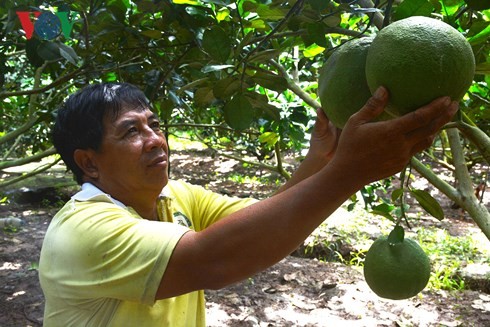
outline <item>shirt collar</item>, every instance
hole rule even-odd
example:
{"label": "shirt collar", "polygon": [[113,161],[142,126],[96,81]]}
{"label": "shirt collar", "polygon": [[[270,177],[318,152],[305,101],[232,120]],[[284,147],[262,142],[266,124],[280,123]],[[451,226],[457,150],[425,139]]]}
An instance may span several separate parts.
{"label": "shirt collar", "polygon": [[83,183],[81,189],[79,192],[72,196],[73,199],[77,201],[94,201],[111,202],[125,209],[127,208],[123,203],[111,197],[109,194],[105,193],[94,185],[90,183]]}
{"label": "shirt collar", "polygon": [[[87,182],[82,184],[81,190],[71,197],[77,201],[94,201],[111,202],[125,209],[128,207],[121,202],[113,198],[109,194],[105,193],[94,185]],[[170,193],[168,187],[163,187],[160,197],[170,197]]]}

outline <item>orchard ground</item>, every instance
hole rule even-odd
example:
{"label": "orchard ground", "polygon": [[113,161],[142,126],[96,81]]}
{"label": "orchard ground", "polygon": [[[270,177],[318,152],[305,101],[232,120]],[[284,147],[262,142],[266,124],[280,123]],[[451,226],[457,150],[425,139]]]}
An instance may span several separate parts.
{"label": "orchard ground", "polygon": [[[272,267],[244,281],[218,291],[207,291],[207,326],[422,326],[490,326],[490,300],[488,275],[480,285],[466,284],[474,289],[456,290],[435,289],[435,282],[414,298],[400,301],[383,300],[371,292],[364,280],[361,266],[363,255],[375,238],[389,231],[394,225],[385,218],[367,214],[359,203],[352,212],[347,211],[345,206],[336,211],[297,251]],[[26,222],[18,231],[0,230],[0,327],[42,326],[44,299],[39,285],[37,268],[43,237],[52,216],[76,188],[72,186],[55,188],[45,186],[56,180],[57,185],[70,184],[70,175],[65,173],[63,166],[58,166],[47,175],[39,176],[29,190],[16,193],[16,202],[4,203],[0,208],[0,218],[17,217]],[[234,196],[264,198],[277,188],[278,175],[250,167],[246,168],[239,162],[218,156],[214,157],[209,149],[192,148],[187,150],[175,149],[171,155],[171,178],[184,180],[207,187],[218,192]],[[407,235],[422,241],[433,242],[438,237],[448,242],[449,246],[461,246],[460,238],[472,238],[469,248],[482,258],[481,267],[488,267],[490,242],[466,214],[459,209],[453,209],[449,200],[419,179],[416,186],[430,191],[440,202],[447,216],[442,222],[430,217],[414,205],[410,214],[418,219],[411,220],[412,229],[407,231]],[[471,262],[462,257],[457,264],[460,268],[470,266]],[[298,164],[293,156],[288,156],[285,161],[292,166]],[[483,197],[487,206],[490,201],[488,193]],[[444,276],[439,276],[439,286],[444,284]]]}

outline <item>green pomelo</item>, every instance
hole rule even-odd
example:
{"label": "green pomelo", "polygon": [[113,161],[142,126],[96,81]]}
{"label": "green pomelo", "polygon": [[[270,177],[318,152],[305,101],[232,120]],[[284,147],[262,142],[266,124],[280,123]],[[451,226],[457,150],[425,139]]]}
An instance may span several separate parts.
{"label": "green pomelo", "polygon": [[414,296],[423,290],[429,282],[431,268],[430,265],[430,260],[418,243],[412,239],[406,238],[400,243],[394,244],[390,244],[387,236],[381,236],[372,244],[367,253],[365,258],[363,271],[365,279],[370,289],[380,297],[395,300],[406,299]]}
{"label": "green pomelo", "polygon": [[488,0],[465,0],[465,2],[468,6],[469,7],[475,10],[481,10],[490,9],[490,1]]}
{"label": "green pomelo", "polygon": [[475,72],[475,61],[471,46],[462,34],[449,25],[441,21],[427,17],[416,16],[393,22],[378,33],[369,48],[366,60],[366,72],[367,84],[372,92],[382,85],[390,91],[390,102],[386,111],[396,116],[404,115],[424,105],[441,96],[449,96],[456,101],[460,101],[472,83]]}
{"label": "green pomelo", "polygon": [[327,116],[334,125],[338,128],[343,128],[350,116],[360,110],[371,96],[365,75],[365,66],[367,51],[373,39],[370,37],[352,39],[335,50],[320,70],[318,81],[318,93],[322,107]]}

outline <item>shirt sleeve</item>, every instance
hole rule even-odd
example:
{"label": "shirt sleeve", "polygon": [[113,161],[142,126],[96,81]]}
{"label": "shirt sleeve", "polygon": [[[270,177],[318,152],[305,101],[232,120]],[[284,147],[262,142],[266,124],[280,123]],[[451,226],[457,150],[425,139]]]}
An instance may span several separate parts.
{"label": "shirt sleeve", "polygon": [[196,231],[203,230],[217,221],[241,209],[259,201],[253,198],[242,198],[223,195],[206,189],[201,186],[194,185],[179,181],[179,184],[173,191],[179,194],[179,198],[182,194],[186,194],[190,198],[183,200],[183,201],[192,203],[191,210],[192,219],[195,226]]}
{"label": "shirt sleeve", "polygon": [[53,267],[46,274],[57,286],[60,297],[83,299],[93,298],[95,293],[99,298],[112,298],[149,304],[154,304],[156,292],[173,251],[179,240],[189,229],[180,225],[166,222],[150,221],[134,216],[128,211],[113,204],[106,203],[74,202],[73,213],[56,223],[47,236],[46,249],[46,266]]}

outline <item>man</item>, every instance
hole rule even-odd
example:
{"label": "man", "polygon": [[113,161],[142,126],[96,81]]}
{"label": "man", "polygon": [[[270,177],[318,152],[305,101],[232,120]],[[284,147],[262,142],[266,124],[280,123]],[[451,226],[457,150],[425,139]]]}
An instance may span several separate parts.
{"label": "man", "polygon": [[290,180],[273,196],[262,201],[228,198],[189,184],[168,179],[168,147],[157,118],[141,91],[131,84],[93,84],[70,97],[59,111],[54,131],[54,145],[82,187],[52,220],[45,237],[40,258],[40,280],[46,299],[44,325],[52,326],[205,326],[205,308],[203,290],[221,288],[248,277],[274,264],[289,254],[320,224],[350,196],[366,184],[395,174],[405,166],[411,156],[429,146],[437,132],[456,112],[458,105],[446,97],[438,99],[412,114],[386,122],[372,122],[382,111],[388,100],[387,91],[381,87],[362,109],[349,120],[341,134],[331,125],[320,109],[308,154]]}

